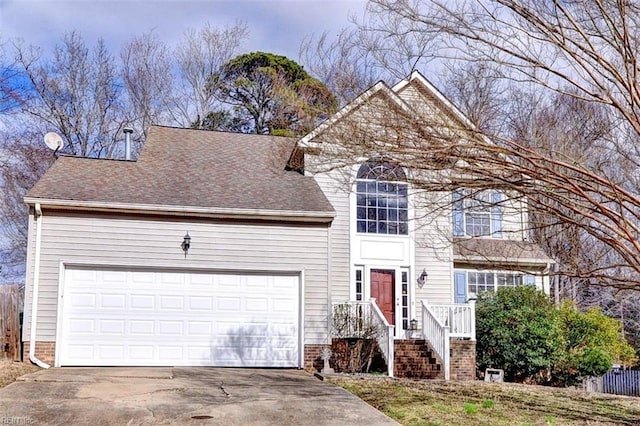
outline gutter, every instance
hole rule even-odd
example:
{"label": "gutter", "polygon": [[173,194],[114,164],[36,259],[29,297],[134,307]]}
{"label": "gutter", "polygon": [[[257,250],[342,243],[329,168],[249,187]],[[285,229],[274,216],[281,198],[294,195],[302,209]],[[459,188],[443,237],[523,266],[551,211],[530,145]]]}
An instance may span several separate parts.
{"label": "gutter", "polygon": [[53,208],[59,208],[67,210],[85,210],[126,213],[141,213],[184,216],[185,215],[221,219],[275,220],[281,221],[331,223],[336,215],[335,211],[294,211],[251,209],[244,209],[209,207],[178,206],[174,205],[131,204],[123,203],[46,199],[31,197],[25,197],[25,203],[31,205],[43,204]]}
{"label": "gutter", "polygon": [[42,211],[40,203],[36,203],[34,213],[36,230],[35,253],[34,265],[33,286],[31,313],[29,356],[30,361],[40,367],[46,369],[50,368],[50,366],[37,358],[35,354],[37,314],[38,306],[39,276],[41,244],[41,223]]}

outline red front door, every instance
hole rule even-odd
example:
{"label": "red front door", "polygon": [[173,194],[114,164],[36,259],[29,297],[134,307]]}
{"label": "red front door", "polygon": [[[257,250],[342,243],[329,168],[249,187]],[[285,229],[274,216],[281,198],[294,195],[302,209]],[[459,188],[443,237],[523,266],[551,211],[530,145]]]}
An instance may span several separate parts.
{"label": "red front door", "polygon": [[387,270],[371,269],[371,297],[375,299],[378,306],[391,326],[395,324],[395,314],[394,310],[395,302],[395,270]]}

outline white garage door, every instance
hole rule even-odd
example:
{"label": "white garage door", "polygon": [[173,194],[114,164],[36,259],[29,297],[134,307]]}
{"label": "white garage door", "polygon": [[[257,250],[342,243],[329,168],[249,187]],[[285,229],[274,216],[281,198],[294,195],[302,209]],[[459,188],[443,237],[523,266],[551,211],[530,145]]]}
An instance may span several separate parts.
{"label": "white garage door", "polygon": [[299,314],[300,284],[298,275],[236,274],[67,269],[65,274],[59,356],[61,365],[142,366],[177,366],[182,365],[209,366],[299,367]]}

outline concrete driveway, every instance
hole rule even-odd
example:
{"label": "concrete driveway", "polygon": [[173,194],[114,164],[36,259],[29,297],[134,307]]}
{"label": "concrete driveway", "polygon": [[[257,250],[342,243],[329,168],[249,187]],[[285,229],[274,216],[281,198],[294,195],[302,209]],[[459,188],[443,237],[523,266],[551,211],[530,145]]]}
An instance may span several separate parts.
{"label": "concrete driveway", "polygon": [[305,372],[296,370],[211,368],[182,367],[178,368],[112,368],[53,368],[24,376],[16,382],[0,390],[0,423],[5,424],[34,425],[42,424],[115,425],[179,424],[216,425],[354,425],[358,424],[377,425],[397,425],[397,423],[341,388],[322,382]]}

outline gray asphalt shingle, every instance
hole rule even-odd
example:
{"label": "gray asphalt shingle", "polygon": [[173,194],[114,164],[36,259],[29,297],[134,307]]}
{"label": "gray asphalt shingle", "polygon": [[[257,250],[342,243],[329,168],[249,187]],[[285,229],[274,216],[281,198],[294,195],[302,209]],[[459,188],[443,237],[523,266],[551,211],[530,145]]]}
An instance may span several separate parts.
{"label": "gray asphalt shingle", "polygon": [[542,264],[555,262],[536,244],[530,242],[504,239],[482,238],[462,238],[453,240],[453,252],[455,261],[486,261],[510,263],[516,262],[527,263],[538,263]]}
{"label": "gray asphalt shingle", "polygon": [[286,212],[329,213],[335,211],[314,179],[284,169],[295,143],[295,139],[259,135],[230,133],[154,126],[150,130],[140,158],[136,162],[72,157],[61,157],[29,192],[27,198],[89,202],[230,209],[249,209]]}

